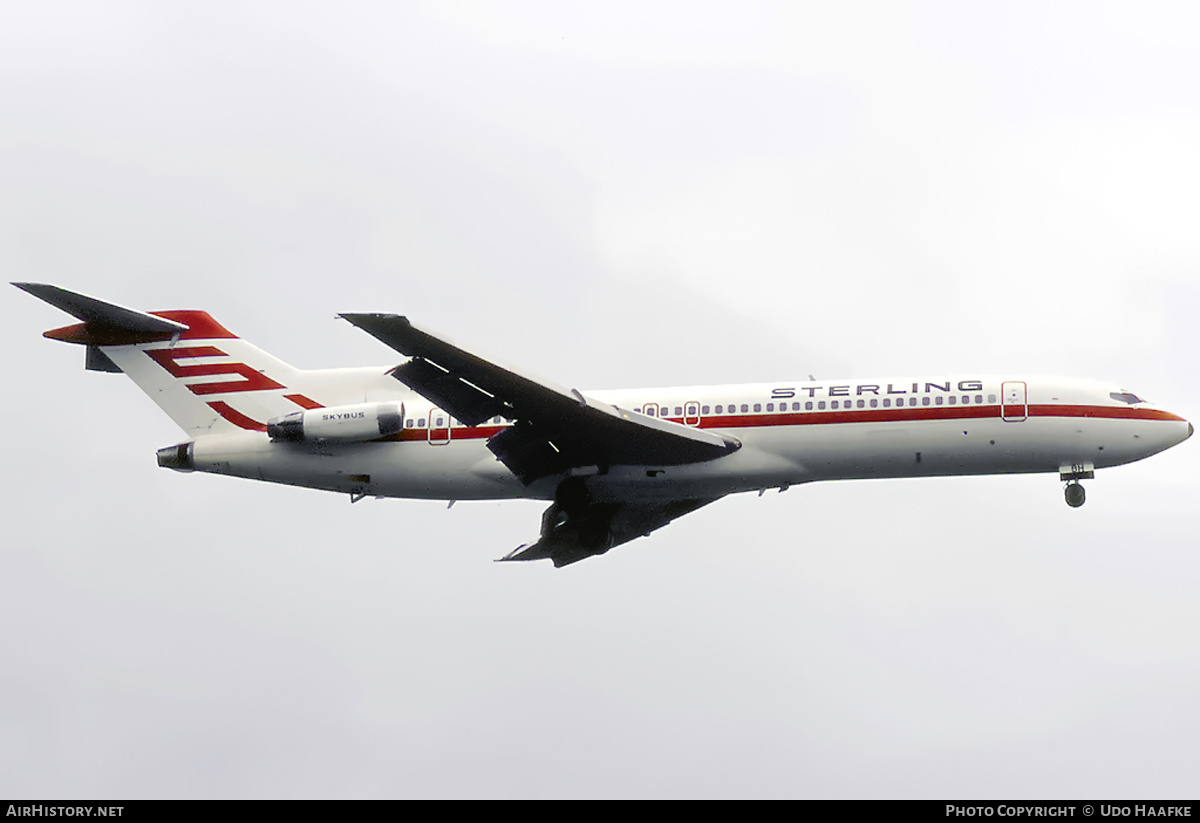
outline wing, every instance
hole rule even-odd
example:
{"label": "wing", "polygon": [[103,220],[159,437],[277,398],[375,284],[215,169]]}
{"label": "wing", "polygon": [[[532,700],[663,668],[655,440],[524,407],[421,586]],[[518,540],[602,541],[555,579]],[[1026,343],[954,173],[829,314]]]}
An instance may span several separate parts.
{"label": "wing", "polygon": [[521,561],[551,559],[556,568],[607,552],[611,548],[648,534],[691,512],[720,498],[714,497],[641,503],[592,504],[569,516],[556,502],[544,513],[541,538],[533,545],[522,545],[499,561]]}
{"label": "wing", "polygon": [[340,316],[412,359],[392,370],[391,375],[470,427],[498,414],[515,422],[488,440],[488,448],[525,483],[580,467],[623,465],[676,465],[716,459],[741,447],[737,440],[622,409],[488,361],[413,325],[407,318],[390,314],[344,314]]}

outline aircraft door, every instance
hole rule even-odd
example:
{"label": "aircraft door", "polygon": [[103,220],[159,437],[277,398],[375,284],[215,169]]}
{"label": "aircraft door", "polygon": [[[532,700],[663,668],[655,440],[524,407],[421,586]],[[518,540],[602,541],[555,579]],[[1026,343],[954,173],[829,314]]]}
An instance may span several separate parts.
{"label": "aircraft door", "polygon": [[435,407],[430,412],[428,432],[428,441],[430,445],[445,445],[449,443],[451,438],[451,423],[449,415],[443,410]]}
{"label": "aircraft door", "polygon": [[699,403],[692,401],[686,403],[684,409],[684,424],[690,426],[698,426],[700,421],[700,408]]}
{"label": "aircraft door", "polygon": [[1027,416],[1027,384],[1023,381],[1006,381],[1001,384],[1001,418],[1007,422],[1017,422],[1024,421]]}

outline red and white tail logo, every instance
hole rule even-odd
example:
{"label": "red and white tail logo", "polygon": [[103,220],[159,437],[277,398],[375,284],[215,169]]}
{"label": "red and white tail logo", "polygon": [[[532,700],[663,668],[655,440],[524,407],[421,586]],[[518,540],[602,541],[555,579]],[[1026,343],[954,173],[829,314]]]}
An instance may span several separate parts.
{"label": "red and white tail logo", "polygon": [[188,433],[194,436],[222,430],[266,431],[266,420],[295,410],[320,408],[322,404],[295,390],[296,385],[303,382],[303,373],[233,334],[204,312],[200,311],[153,312],[157,316],[187,325],[188,329],[175,339],[124,346],[103,347],[106,354]]}
{"label": "red and white tail logo", "polygon": [[[103,371],[120,370],[136,382],[183,430],[193,437],[212,432],[245,430],[265,431],[267,420],[296,410],[319,408],[323,405],[297,390],[311,391],[314,372],[302,372],[241,339],[204,312],[188,310],[145,313],[47,284],[15,283],[20,288],[84,322],[44,332],[47,338],[88,346],[88,367]],[[320,385],[336,391],[339,381],[326,381]]]}
{"label": "red and white tail logo", "polygon": [[236,362],[192,364],[181,364],[181,360],[216,357],[229,358],[227,353],[213,346],[190,346],[164,349],[147,350],[147,354],[176,378],[203,377],[221,375],[235,375],[243,379],[208,382],[193,382],[186,384],[190,391],[198,395],[217,394],[282,389],[286,387],[244,363]]}

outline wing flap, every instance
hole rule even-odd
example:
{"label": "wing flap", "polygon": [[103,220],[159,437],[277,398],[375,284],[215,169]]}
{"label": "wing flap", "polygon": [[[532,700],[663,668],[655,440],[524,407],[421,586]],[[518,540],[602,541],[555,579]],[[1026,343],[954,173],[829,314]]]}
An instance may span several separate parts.
{"label": "wing flap", "polygon": [[389,372],[392,376],[430,400],[438,407],[448,411],[467,426],[475,426],[496,415],[507,416],[511,410],[493,395],[456,377],[448,371],[424,359],[415,358]]}

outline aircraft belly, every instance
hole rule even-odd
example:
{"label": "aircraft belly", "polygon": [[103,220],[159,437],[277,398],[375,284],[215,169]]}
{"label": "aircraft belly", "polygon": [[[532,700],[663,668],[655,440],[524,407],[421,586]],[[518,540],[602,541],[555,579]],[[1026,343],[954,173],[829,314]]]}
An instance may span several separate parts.
{"label": "aircraft belly", "polygon": [[781,487],[819,480],[1057,472],[1061,466],[1087,461],[1099,467],[1140,459],[1126,450],[1099,446],[1130,438],[1119,421],[1070,418],[1032,418],[1016,423],[991,418],[971,421],[921,421],[902,423],[860,423],[748,428],[727,432],[742,440],[741,450],[716,460],[679,466],[612,467],[604,476],[588,477],[588,487],[598,501],[700,497]]}
{"label": "aircraft belly", "polygon": [[[1032,417],[1014,423],[999,418],[761,427],[730,430],[744,445],[737,451],[714,460],[680,465],[613,466],[586,479],[596,501],[663,500],[712,497],[731,493],[789,486],[817,480],[1052,472],[1065,465],[1090,463],[1099,469],[1144,458],[1185,439],[1187,425],[1174,422],[1073,417]],[[459,500],[553,497],[559,476],[525,486],[488,450],[483,440],[460,440],[434,446],[426,441],[342,443],[274,443],[259,433],[201,437],[195,441],[195,470],[298,486],[377,496]]]}
{"label": "aircraft belly", "polygon": [[736,432],[747,448],[777,454],[804,468],[808,480],[941,476],[1004,473],[1057,472],[1060,466],[1089,461],[1099,468],[1139,460],[1178,442],[1185,432],[1167,431],[1171,423],[1071,417],[1039,417],[1011,423],[997,418],[962,421],[922,421],[906,423],[857,423],[747,429]]}
{"label": "aircraft belly", "polygon": [[346,444],[275,443],[260,434],[197,439],[193,452],[195,470],[291,485],[375,496],[446,500],[503,499],[527,496],[517,479],[477,442],[461,442],[432,447],[426,442],[373,442]]}
{"label": "aircraft belly", "polygon": [[795,485],[814,479],[803,466],[783,455],[758,448],[745,446],[736,452],[714,460],[678,465],[612,466],[606,473],[587,477],[587,486],[596,502],[609,502],[660,500],[673,500],[722,496],[732,493]]}

